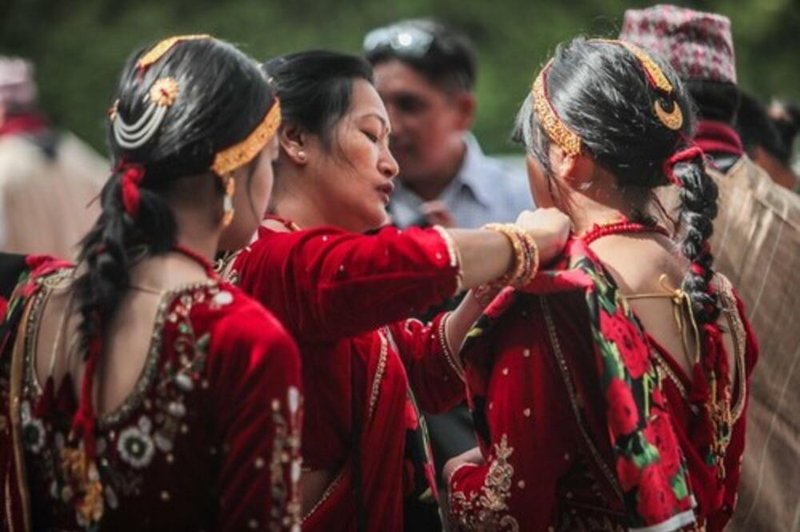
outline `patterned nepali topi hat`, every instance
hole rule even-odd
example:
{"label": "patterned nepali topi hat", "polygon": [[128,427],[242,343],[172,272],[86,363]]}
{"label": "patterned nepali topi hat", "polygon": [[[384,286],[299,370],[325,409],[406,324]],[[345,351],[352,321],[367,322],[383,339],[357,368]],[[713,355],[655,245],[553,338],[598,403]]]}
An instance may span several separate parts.
{"label": "patterned nepali topi hat", "polygon": [[630,9],[625,12],[623,25],[619,38],[638,45],[666,57],[682,80],[710,81],[736,84],[735,59],[730,19],[722,15],[697,11],[671,5],[657,5],[646,9]]}

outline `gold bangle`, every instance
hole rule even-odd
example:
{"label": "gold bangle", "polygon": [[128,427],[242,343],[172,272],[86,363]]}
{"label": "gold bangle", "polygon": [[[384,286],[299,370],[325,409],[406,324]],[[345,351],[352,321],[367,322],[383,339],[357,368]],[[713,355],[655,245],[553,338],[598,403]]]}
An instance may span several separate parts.
{"label": "gold bangle", "polygon": [[538,272],[540,265],[540,254],[538,245],[534,237],[527,232],[523,231],[521,236],[526,246],[526,254],[530,261],[530,267],[524,279],[520,279],[520,286],[523,286],[531,282]]}
{"label": "gold bangle", "polygon": [[491,223],[482,227],[485,229],[495,231],[504,235],[512,245],[514,262],[507,272],[501,277],[492,283],[493,286],[520,286],[523,281],[527,280],[530,274],[531,258],[528,248],[528,244],[525,240],[525,231],[515,224],[503,224]]}

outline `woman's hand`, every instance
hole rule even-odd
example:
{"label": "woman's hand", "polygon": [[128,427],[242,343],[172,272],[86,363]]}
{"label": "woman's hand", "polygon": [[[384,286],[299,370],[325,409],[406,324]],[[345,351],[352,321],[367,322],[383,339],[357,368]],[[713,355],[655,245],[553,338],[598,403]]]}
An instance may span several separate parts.
{"label": "woman's hand", "polygon": [[517,219],[516,224],[533,236],[539,248],[540,260],[541,264],[549,262],[560,254],[567,240],[570,229],[570,219],[558,209],[552,208],[539,208],[534,211],[525,210],[521,212]]}
{"label": "woman's hand", "polygon": [[483,456],[479,448],[475,447],[467,451],[448,460],[443,469],[442,475],[446,485],[449,486],[450,484],[451,477],[460,466],[467,464],[481,465],[485,463]]}
{"label": "woman's hand", "polygon": [[[498,280],[509,272],[518,270],[515,260],[525,257],[516,257],[512,243],[515,239],[528,238],[520,232],[526,232],[534,239],[539,252],[540,264],[545,264],[560,254],[566,242],[570,227],[569,218],[556,208],[541,208],[534,211],[523,211],[518,217],[514,228],[503,227],[505,224],[499,224],[501,229],[490,227],[498,224],[490,224],[479,230],[466,230],[454,229],[448,230],[460,253],[462,270],[462,283],[464,287],[471,288]],[[529,246],[525,243],[525,253],[532,252],[527,249]]]}

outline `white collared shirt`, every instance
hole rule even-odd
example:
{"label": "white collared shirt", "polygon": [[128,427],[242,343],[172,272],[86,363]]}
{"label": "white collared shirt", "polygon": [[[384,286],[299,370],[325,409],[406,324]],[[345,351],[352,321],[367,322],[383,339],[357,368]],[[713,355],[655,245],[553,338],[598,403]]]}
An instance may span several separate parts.
{"label": "white collared shirt", "polygon": [[[491,222],[513,222],[521,210],[534,208],[524,166],[516,167],[504,161],[489,157],[483,153],[477,140],[471,133],[467,133],[464,139],[466,147],[463,163],[455,177],[441,193],[437,199],[445,203],[454,218],[456,227],[475,228]],[[407,187],[398,178],[389,208],[393,223],[399,227],[407,227],[411,225],[425,225],[420,207],[424,201]]]}

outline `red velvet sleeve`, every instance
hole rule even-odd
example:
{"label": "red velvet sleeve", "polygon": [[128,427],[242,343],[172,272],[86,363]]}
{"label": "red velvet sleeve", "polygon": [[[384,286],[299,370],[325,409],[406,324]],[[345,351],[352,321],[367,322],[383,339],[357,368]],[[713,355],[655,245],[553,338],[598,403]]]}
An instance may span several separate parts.
{"label": "red velvet sleeve", "polygon": [[450,409],[465,398],[464,371],[458,355],[452,352],[446,342],[445,325],[451,313],[441,313],[427,324],[413,318],[389,326],[391,336],[397,345],[398,353],[403,361],[411,387],[422,409],[431,413],[438,413]]}
{"label": "red velvet sleeve", "polygon": [[402,231],[392,227],[385,228],[372,235],[359,235],[328,227],[285,234],[261,228],[259,238],[234,264],[239,286],[274,312],[295,335],[309,341],[323,341],[352,336],[404,318],[452,296],[456,289],[459,266],[455,249],[445,234],[437,229],[410,229]]}
{"label": "red velvet sleeve", "polygon": [[278,322],[255,303],[239,295],[233,305],[240,307],[217,322],[211,331],[207,369],[210,405],[215,418],[214,429],[221,447],[218,495],[220,503],[219,530],[284,530],[299,522],[299,501],[301,402],[299,353],[293,341]]}

